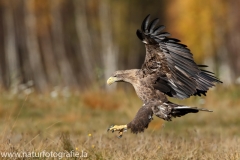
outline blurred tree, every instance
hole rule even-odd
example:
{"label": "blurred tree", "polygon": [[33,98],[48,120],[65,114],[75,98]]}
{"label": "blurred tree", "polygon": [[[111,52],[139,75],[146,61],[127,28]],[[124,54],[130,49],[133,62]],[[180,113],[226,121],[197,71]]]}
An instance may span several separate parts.
{"label": "blurred tree", "polygon": [[92,41],[88,25],[87,17],[85,0],[74,0],[74,6],[76,21],[76,28],[79,41],[79,51],[81,51],[81,53],[83,60],[83,65],[84,69],[88,72],[85,72],[83,73],[86,80],[85,83],[92,83],[94,77],[94,73],[93,70],[95,62],[93,56],[93,52],[94,54],[93,48]]}
{"label": "blurred tree", "polygon": [[66,56],[67,52],[65,49],[64,40],[63,26],[60,9],[61,9],[62,5],[61,6],[61,1],[57,0],[51,0],[51,9],[52,21],[53,21],[52,25],[53,41],[54,51],[56,55],[56,58],[58,62],[59,70],[60,68],[61,79],[63,80],[63,84],[69,86],[76,86],[77,84],[76,78],[75,77],[71,66],[69,60],[70,59]]}
{"label": "blurred tree", "polygon": [[28,51],[28,55],[30,64],[29,69],[33,70],[32,71],[32,74],[33,80],[37,89],[41,91],[43,91],[47,89],[47,82],[43,67],[43,64],[41,60],[41,54],[37,36],[37,20],[35,12],[34,14],[35,8],[34,1],[30,1],[24,0],[24,10],[25,16],[24,21],[26,28],[26,34],[25,36],[26,40],[26,44]]}
{"label": "blurred tree", "polygon": [[118,53],[118,49],[115,43],[113,36],[113,31],[112,27],[111,16],[110,18],[111,13],[109,5],[106,0],[102,0],[99,5],[99,20],[101,21],[100,25],[101,31],[101,42],[102,46],[101,47],[102,57],[104,69],[104,79],[106,79],[111,76],[112,73],[117,70]]}
{"label": "blurred tree", "polygon": [[228,1],[226,18],[228,20],[227,23],[228,25],[226,37],[226,41],[229,53],[231,55],[230,58],[230,62],[229,64],[233,72],[233,75],[234,79],[237,78],[237,83],[240,84],[240,42],[240,30],[239,32],[240,24],[240,17],[239,19],[240,12],[239,8],[240,4],[240,1],[231,0],[229,1]]}
{"label": "blurred tree", "polygon": [[51,34],[51,25],[52,23],[50,13],[51,8],[50,4],[51,2],[47,0],[37,0],[35,4],[36,11],[35,11],[37,19],[38,19],[37,24],[37,29],[39,40],[40,49],[42,54],[42,59],[47,79],[50,86],[59,85],[59,80],[60,74],[57,65],[56,57],[54,53],[54,49]]}
{"label": "blurred tree", "polygon": [[3,8],[3,21],[5,33],[4,31],[4,39],[5,45],[4,47],[6,55],[6,68],[7,72],[5,72],[9,75],[5,75],[8,77],[9,84],[11,88],[15,88],[15,85],[17,85],[17,79],[18,79],[20,75],[19,71],[20,72],[19,68],[20,68],[18,60],[19,59],[18,57],[16,43],[15,31],[15,27],[16,25],[14,23],[13,11],[11,1],[6,1],[5,5],[8,6]]}
{"label": "blurred tree", "polygon": [[[237,71],[237,66],[238,62],[235,61],[236,57],[238,57],[239,53],[236,48],[240,49],[236,44],[235,47],[231,47],[229,42],[233,42],[233,37],[228,35],[234,34],[238,34],[239,32],[228,26],[232,26],[233,22],[232,19],[237,20],[237,14],[230,14],[234,9],[231,8],[232,2],[223,0],[217,1],[216,0],[212,1],[195,1],[187,0],[183,1],[177,0],[170,2],[168,11],[169,17],[169,21],[168,21],[170,27],[171,32],[180,37],[176,37],[180,39],[184,42],[183,43],[188,45],[194,55],[195,58],[198,63],[202,63],[206,60],[210,60],[208,63],[219,75],[222,80],[226,83],[229,84],[233,82],[240,75]],[[230,51],[235,48],[235,52]],[[240,42],[236,39],[234,42]],[[235,12],[239,12],[239,11],[235,9]],[[214,63],[210,64],[211,60]],[[230,70],[229,65],[231,68]]]}

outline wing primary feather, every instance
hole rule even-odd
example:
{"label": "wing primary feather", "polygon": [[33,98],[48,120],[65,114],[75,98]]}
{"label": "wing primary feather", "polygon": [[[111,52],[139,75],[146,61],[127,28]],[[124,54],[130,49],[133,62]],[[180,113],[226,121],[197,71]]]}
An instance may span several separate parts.
{"label": "wing primary feather", "polygon": [[159,19],[157,18],[153,20],[149,25],[148,30],[150,34],[153,33],[154,29],[156,25],[159,21]]}
{"label": "wing primary feather", "polygon": [[152,34],[153,36],[158,35],[164,28],[165,30],[165,26],[163,25],[159,25],[161,26],[156,27],[153,32]]}
{"label": "wing primary feather", "polygon": [[169,43],[165,44],[169,50],[171,50],[169,49],[175,50],[182,53],[179,54],[184,54],[186,56],[191,57],[191,61],[192,59],[193,61],[192,54],[188,48],[180,47],[178,47],[174,45],[169,45]]}
{"label": "wing primary feather", "polygon": [[181,48],[186,48],[187,46],[183,44],[179,43],[172,43],[174,42],[168,43],[169,42],[165,43],[170,46]]}
{"label": "wing primary feather", "polygon": [[[214,73],[206,70],[200,69],[203,73],[204,72],[211,74],[215,74]],[[199,66],[199,65],[198,64],[198,66]]]}
{"label": "wing primary feather", "polygon": [[141,30],[142,28],[142,31],[146,32],[147,31],[150,18],[150,13],[144,20],[142,23]]}
{"label": "wing primary feather", "polygon": [[181,41],[175,38],[168,38],[168,41],[171,42],[181,42]]}
{"label": "wing primary feather", "polygon": [[185,58],[189,60],[189,61],[193,61],[192,58],[193,60],[193,55],[191,54],[189,50],[184,50],[183,48],[171,47],[168,46],[167,49],[170,51],[175,53],[176,54],[180,55],[180,56]]}
{"label": "wing primary feather", "polygon": [[198,65],[198,67],[209,67],[206,65]]}
{"label": "wing primary feather", "polygon": [[169,52],[173,58],[173,60],[178,62],[178,61],[183,63],[184,64],[189,66],[187,67],[193,67],[191,68],[187,68],[190,69],[194,68],[196,70],[199,72],[199,70],[195,62],[190,60],[189,59],[184,57],[184,56],[174,53],[176,52],[169,51]]}
{"label": "wing primary feather", "polygon": [[166,37],[170,36],[170,33],[166,32],[163,32],[155,36],[158,37],[160,38],[161,37]]}

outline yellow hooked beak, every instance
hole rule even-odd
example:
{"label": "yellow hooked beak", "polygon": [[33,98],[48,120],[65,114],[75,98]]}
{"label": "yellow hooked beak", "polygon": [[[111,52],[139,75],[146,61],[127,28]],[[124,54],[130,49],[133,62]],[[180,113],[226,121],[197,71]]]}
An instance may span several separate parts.
{"label": "yellow hooked beak", "polygon": [[116,81],[117,79],[117,77],[111,77],[107,80],[107,84],[110,85]]}

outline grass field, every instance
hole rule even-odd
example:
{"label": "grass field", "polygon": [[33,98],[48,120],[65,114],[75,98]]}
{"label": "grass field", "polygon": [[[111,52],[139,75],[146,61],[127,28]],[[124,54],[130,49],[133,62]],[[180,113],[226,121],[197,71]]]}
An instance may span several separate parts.
{"label": "grass field", "polygon": [[[141,105],[141,101],[130,91],[127,92],[121,91],[110,93],[99,91],[84,92],[84,93],[64,91],[55,91],[51,93],[42,95],[32,93],[28,95],[23,93],[15,95],[7,92],[1,92],[0,99],[0,150],[1,154],[7,152],[11,153],[34,152],[60,152],[69,153],[73,152],[84,153],[86,157],[80,159],[133,159],[141,160],[150,159],[148,160],[160,159],[240,159],[240,87],[234,87],[222,88],[218,88],[210,91],[207,96],[202,98],[194,97],[187,100],[171,100],[177,103],[206,108],[212,110],[212,113],[203,112],[196,114],[189,114],[183,117],[175,119],[171,122],[164,122],[155,116],[148,129],[144,133],[136,135],[126,131],[121,139],[117,138],[117,133],[107,133],[107,128],[112,124],[126,124],[134,117],[138,109]],[[9,158],[0,157],[0,159],[11,159]]]}

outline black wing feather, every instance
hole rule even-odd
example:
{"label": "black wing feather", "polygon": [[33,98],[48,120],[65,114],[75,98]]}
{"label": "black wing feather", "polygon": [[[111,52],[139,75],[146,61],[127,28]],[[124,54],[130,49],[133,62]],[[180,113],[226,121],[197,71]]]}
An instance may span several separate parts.
{"label": "black wing feather", "polygon": [[147,34],[148,32],[148,26],[150,18],[150,13],[144,20],[141,27],[142,31],[144,31],[142,30],[146,31]]}
{"label": "black wing feather", "polygon": [[159,19],[158,18],[154,19],[149,25],[149,28],[148,29],[150,34],[152,34],[154,31],[154,27],[155,29],[156,25],[159,21]]}
{"label": "black wing feather", "polygon": [[161,25],[161,26],[156,27],[153,32],[152,35],[155,36],[153,35],[158,35],[164,28],[165,30],[165,26]]}

